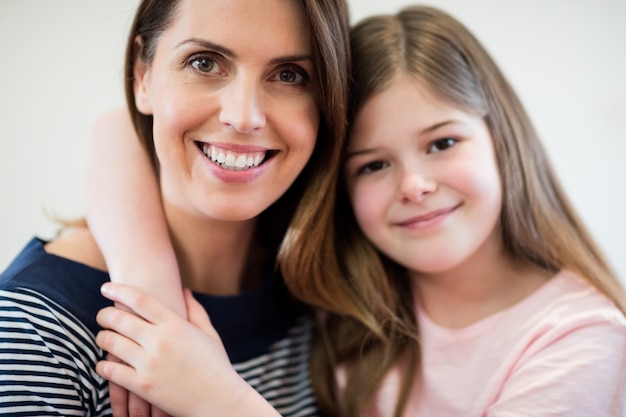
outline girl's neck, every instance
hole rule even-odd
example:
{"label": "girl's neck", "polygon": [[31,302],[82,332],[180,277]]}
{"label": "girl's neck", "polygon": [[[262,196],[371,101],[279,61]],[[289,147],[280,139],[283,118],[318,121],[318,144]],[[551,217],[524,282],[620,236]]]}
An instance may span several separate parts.
{"label": "girl's neck", "polygon": [[[249,253],[252,249],[254,232],[256,223],[255,219],[239,222],[229,222],[213,221],[204,217],[194,216],[164,201],[165,212],[178,262],[183,286],[187,287],[194,291],[216,295],[232,295],[240,292],[244,281],[248,284],[252,281],[257,283],[261,276],[260,266],[255,270],[254,266],[248,265]],[[256,277],[244,277],[244,273],[253,274]]]}
{"label": "girl's neck", "polygon": [[498,235],[494,237],[469,258],[454,268],[435,274],[422,274],[415,272],[410,273],[413,280],[414,296],[417,302],[433,322],[447,328],[462,328],[515,304],[536,290],[551,277],[551,273],[534,265],[513,260],[505,254]]}

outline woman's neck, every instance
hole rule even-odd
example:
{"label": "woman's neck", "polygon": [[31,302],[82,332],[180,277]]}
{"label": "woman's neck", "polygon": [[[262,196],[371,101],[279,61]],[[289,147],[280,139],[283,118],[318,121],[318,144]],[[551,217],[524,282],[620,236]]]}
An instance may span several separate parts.
{"label": "woman's neck", "polygon": [[[244,279],[244,273],[254,273],[254,269],[248,264],[250,251],[257,249],[252,247],[256,221],[255,219],[239,222],[229,222],[213,221],[204,217],[195,216],[165,202],[164,207],[174,247],[178,261],[183,286],[187,287],[194,291],[216,295],[232,295],[240,292]],[[250,277],[245,277],[245,283],[250,282]],[[262,271],[257,271],[259,277]]]}

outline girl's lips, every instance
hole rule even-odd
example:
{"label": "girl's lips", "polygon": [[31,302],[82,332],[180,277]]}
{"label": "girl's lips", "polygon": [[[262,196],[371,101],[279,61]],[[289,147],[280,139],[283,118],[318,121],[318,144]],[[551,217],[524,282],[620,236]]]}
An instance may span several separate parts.
{"label": "girl's lips", "polygon": [[431,211],[427,213],[421,215],[415,216],[410,218],[396,223],[397,226],[404,227],[419,226],[430,224],[442,219],[454,211],[462,205],[460,203],[454,206],[442,209]]}

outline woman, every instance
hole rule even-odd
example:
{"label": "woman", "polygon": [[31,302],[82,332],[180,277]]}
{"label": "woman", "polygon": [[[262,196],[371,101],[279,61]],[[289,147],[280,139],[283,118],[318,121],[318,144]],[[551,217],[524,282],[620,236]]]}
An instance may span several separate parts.
{"label": "woman", "polygon": [[[128,41],[126,68],[126,91],[132,120],[157,171],[168,227],[175,243],[183,286],[193,289],[221,336],[226,352],[241,376],[229,367],[220,368],[222,378],[212,383],[225,384],[240,393],[236,402],[217,397],[214,413],[242,415],[241,407],[250,407],[257,416],[269,402],[268,414],[313,415],[317,413],[308,376],[307,358],[310,327],[308,316],[291,300],[274,272],[274,256],[287,229],[310,221],[312,214],[326,211],[344,129],[348,60],[346,7],[342,1],[251,0],[177,1],[147,0],[140,3]],[[1,414],[109,415],[111,411],[106,381],[95,372],[96,362],[105,355],[95,344],[96,312],[109,304],[99,293],[100,286],[109,279],[104,261],[89,229],[78,227],[51,243],[33,239],[0,278],[2,353],[0,371],[5,381],[0,399]],[[243,159],[248,169],[232,169],[231,158]],[[266,399],[249,388],[252,384]]]}

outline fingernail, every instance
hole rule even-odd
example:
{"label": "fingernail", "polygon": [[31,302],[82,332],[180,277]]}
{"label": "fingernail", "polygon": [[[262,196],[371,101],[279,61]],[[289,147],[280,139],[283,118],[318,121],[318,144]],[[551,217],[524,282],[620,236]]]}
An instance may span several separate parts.
{"label": "fingernail", "polygon": [[108,283],[104,283],[101,287],[101,292],[104,296],[108,297],[112,297],[113,296],[113,292],[111,284],[107,282]]}

